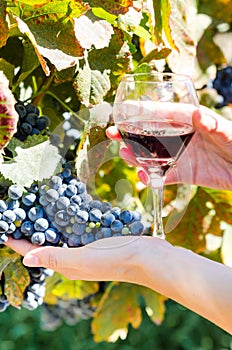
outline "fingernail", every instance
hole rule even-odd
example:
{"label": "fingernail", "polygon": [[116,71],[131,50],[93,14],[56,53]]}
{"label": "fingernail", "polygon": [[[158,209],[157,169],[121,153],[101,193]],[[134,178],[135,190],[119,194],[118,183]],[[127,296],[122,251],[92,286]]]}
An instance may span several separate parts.
{"label": "fingernail", "polygon": [[38,266],[39,262],[38,258],[36,256],[32,255],[26,255],[23,260],[23,263],[27,266]]}

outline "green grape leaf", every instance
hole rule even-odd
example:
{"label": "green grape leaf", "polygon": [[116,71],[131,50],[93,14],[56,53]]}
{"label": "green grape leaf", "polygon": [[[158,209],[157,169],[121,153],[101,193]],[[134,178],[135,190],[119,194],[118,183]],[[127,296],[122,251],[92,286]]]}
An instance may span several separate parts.
{"label": "green grape leaf", "polygon": [[23,265],[21,261],[21,256],[15,252],[10,249],[11,248],[3,247],[5,248],[0,250],[0,276],[4,270],[5,278],[5,293],[10,304],[19,309],[23,299],[23,293],[30,280],[29,275],[27,271]]}
{"label": "green grape leaf", "polygon": [[114,24],[117,17],[116,15],[111,14],[105,10],[101,7],[94,7],[90,10],[92,10],[92,12],[95,16],[105,20],[109,23],[112,24]]}
{"label": "green grape leaf", "polygon": [[122,30],[115,28],[114,31],[114,35],[112,35],[109,46],[98,50],[94,49],[89,52],[88,57],[89,64],[91,69],[101,71],[102,73],[106,70],[110,72],[111,89],[112,93],[117,87],[121,76],[125,73],[131,70],[131,66],[132,58],[128,44],[124,41],[124,34]]}
{"label": "green grape leaf", "polygon": [[158,60],[167,58],[168,56],[172,51],[172,50],[168,48],[164,48],[160,50],[159,49],[155,49],[151,51],[144,57],[143,58],[139,63],[139,65],[143,63],[148,63],[152,61],[153,60]]}
{"label": "green grape leaf", "polygon": [[161,4],[162,22],[163,30],[164,30],[167,40],[171,47],[177,50],[179,50],[174,40],[173,39],[170,22],[171,20],[171,16],[172,10],[171,1],[169,0],[161,0]]}
{"label": "green grape leaf", "polygon": [[224,23],[231,23],[232,19],[231,2],[231,0],[213,0],[215,1],[207,0],[201,0],[199,3],[198,11],[199,13],[203,13],[207,15],[223,22]]}
{"label": "green grape leaf", "polygon": [[19,147],[23,149],[29,148],[37,145],[48,140],[48,136],[46,135],[38,134],[40,135],[29,135],[25,141],[23,142],[18,139],[19,138],[12,137],[7,146],[7,149],[12,152],[13,158],[18,155],[17,154],[16,148]]}
{"label": "green grape leaf", "polygon": [[9,35],[9,29],[8,24],[6,18],[6,1],[1,1],[0,4],[0,48],[4,46],[5,46],[6,43]]}
{"label": "green grape leaf", "polygon": [[128,328],[130,324],[136,329],[140,326],[142,319],[142,314],[139,302],[139,297],[143,296],[146,306],[146,310],[151,320],[157,324],[161,323],[163,319],[165,310],[164,303],[166,298],[147,288],[131,284],[112,282],[107,288],[100,301],[96,310],[92,324],[92,331],[94,335],[94,339],[96,342],[105,341],[116,341],[120,334],[120,330],[127,334]]}
{"label": "green grape leaf", "polygon": [[17,154],[13,161],[3,162],[0,165],[0,171],[5,178],[10,180],[14,183],[23,186],[29,186],[34,181],[41,181],[42,179],[46,179],[50,177],[55,173],[61,159],[61,157],[58,153],[58,149],[47,141],[32,147],[24,149],[25,148],[18,147],[14,148]]}
{"label": "green grape leaf", "polygon": [[224,56],[223,52],[219,46],[217,45],[213,39],[213,29],[209,27],[204,32],[201,38],[198,43],[197,51],[198,61],[200,67],[203,71],[207,70],[210,65],[214,64],[220,66],[227,63],[226,57]]}
{"label": "green grape leaf", "polygon": [[36,44],[36,48],[41,55],[49,60],[53,64],[54,64],[58,71],[71,67],[75,66],[79,59],[83,57],[83,49],[78,41],[75,36],[73,22],[63,23],[61,20],[59,21],[48,20],[44,22],[42,21],[40,22],[33,20],[27,22],[31,32],[35,38]]}
{"label": "green grape leaf", "polygon": [[[127,333],[128,327],[130,323],[134,328],[138,328],[140,326],[142,319],[142,315],[141,310],[138,304],[138,292],[136,286],[131,284],[123,283],[118,283],[114,282],[109,285],[99,303],[96,311],[91,325],[94,336],[94,340],[97,342],[106,341],[110,341],[110,337],[118,330],[123,330]],[[115,341],[118,339],[114,339]]]}
{"label": "green grape leaf", "polygon": [[[156,38],[157,43],[159,44],[163,42],[162,37],[162,28],[163,30],[162,23],[162,17],[161,6],[162,2],[160,1],[153,0],[154,15],[155,19],[155,25],[153,29],[154,30],[154,34]],[[151,20],[150,22],[152,22]]]}
{"label": "green grape leaf", "polygon": [[73,281],[65,278],[66,277],[60,276],[61,280],[60,281],[51,291],[52,294],[57,297],[64,300],[75,299],[82,299],[88,296],[89,295],[94,294],[98,291],[99,287],[98,282],[86,281],[77,280]]}
{"label": "green grape leaf", "polygon": [[129,7],[133,6],[133,1],[131,0],[89,0],[88,3],[89,3],[91,7],[97,7],[102,8],[106,11],[110,13],[115,15],[124,14],[129,10]]}
{"label": "green grape leaf", "polygon": [[104,20],[98,20],[94,21],[90,20],[87,16],[84,15],[79,18],[74,19],[74,29],[76,37],[80,44],[83,49],[90,49],[93,45],[97,49],[101,49],[108,46],[112,35],[114,33],[113,28],[110,23]]}
{"label": "green grape leaf", "polygon": [[83,68],[84,69],[80,69],[76,78],[74,81],[73,86],[78,97],[81,103],[87,107],[98,104],[102,102],[104,97],[110,89],[110,80],[108,75],[108,71],[106,70],[102,73],[98,70],[94,70],[90,69],[89,65],[85,64]]}
{"label": "green grape leaf", "polygon": [[[203,189],[199,188],[189,203],[187,209],[183,209],[183,213],[176,209],[173,209],[172,214],[172,222],[169,222],[169,229],[173,223],[174,229],[166,233],[166,237],[169,242],[174,245],[181,246],[199,253],[204,251],[206,246],[205,235],[207,233],[208,223],[204,220],[208,217],[210,209],[207,206],[207,202],[209,202],[211,198]],[[164,218],[164,224],[168,219],[169,218]],[[180,222],[180,215],[182,215],[182,219]],[[179,222],[176,226],[176,220]]]}
{"label": "green grape leaf", "polygon": [[9,82],[8,80],[2,71],[0,71],[0,150],[1,150],[6,146],[10,139],[16,131],[17,129],[18,115],[16,111],[15,110],[14,106],[16,102],[14,97],[10,89],[9,88]]}
{"label": "green grape leaf", "polygon": [[44,72],[47,76],[50,75],[50,70],[47,64],[39,50],[38,45],[36,41],[35,37],[31,31],[27,24],[18,17],[15,17],[16,21],[18,25],[18,28],[22,34],[25,34],[29,39],[34,47],[35,51],[37,55],[42,68]]}
{"label": "green grape leaf", "polygon": [[17,86],[22,82],[39,66],[39,62],[38,57],[33,46],[29,40],[24,40],[23,43],[23,50],[24,50],[22,67],[18,78],[16,84]]}
{"label": "green grape leaf", "polygon": [[15,66],[7,61],[3,58],[0,58],[0,71],[3,71],[9,82],[9,86],[12,86],[13,79],[15,74],[14,72]]}
{"label": "green grape leaf", "polygon": [[67,1],[61,0],[46,1],[42,0],[38,1],[36,0],[32,1],[28,0],[24,0],[22,1],[18,1],[18,11],[13,8],[12,9],[16,15],[20,13],[23,18],[27,19],[36,18],[40,18],[44,21],[49,17],[50,19],[57,20],[65,17],[67,21],[67,19],[75,18],[80,16],[88,11],[90,7],[87,3],[80,0],[71,0]]}

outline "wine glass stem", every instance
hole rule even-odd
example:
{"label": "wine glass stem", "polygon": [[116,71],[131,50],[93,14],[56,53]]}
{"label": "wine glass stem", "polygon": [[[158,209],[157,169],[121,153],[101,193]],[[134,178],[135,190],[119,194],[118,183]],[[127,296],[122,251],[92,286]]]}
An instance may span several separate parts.
{"label": "wine glass stem", "polygon": [[162,216],[163,200],[163,189],[164,185],[165,177],[161,174],[159,169],[154,168],[149,170],[149,174],[151,183],[153,202],[153,233],[152,235],[156,237],[163,238],[164,240],[165,236],[163,226]]}

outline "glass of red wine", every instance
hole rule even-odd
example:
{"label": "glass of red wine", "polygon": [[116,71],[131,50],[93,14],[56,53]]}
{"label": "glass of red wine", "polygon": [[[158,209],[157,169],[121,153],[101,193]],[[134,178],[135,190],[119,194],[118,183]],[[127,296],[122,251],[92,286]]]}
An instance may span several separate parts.
{"label": "glass of red wine", "polygon": [[153,229],[153,235],[161,238],[165,238],[162,219],[163,195],[163,190],[166,174],[174,167],[177,160],[183,152],[194,134],[194,130],[192,122],[193,113],[197,112],[199,105],[197,95],[192,81],[190,77],[184,75],[169,73],[150,72],[148,73],[128,74],[123,77],[117,90],[113,110],[113,114],[115,123],[123,140],[134,156],[137,165],[143,168],[149,176],[153,197],[154,216]]}

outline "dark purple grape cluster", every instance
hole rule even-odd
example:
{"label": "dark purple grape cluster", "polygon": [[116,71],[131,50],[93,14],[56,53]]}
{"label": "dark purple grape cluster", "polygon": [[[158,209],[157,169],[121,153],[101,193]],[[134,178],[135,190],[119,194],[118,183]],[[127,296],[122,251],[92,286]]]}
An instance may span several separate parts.
{"label": "dark purple grape cluster", "polygon": [[17,132],[13,135],[21,141],[25,141],[29,135],[34,135],[34,134],[38,135],[42,133],[45,133],[47,129],[50,124],[50,119],[46,116],[42,115],[41,117],[38,107],[37,107],[31,103],[27,104],[27,105],[20,101],[18,101],[15,105],[15,109],[17,112],[19,116],[19,118],[17,126]]}
{"label": "dark purple grape cluster", "polygon": [[[63,171],[58,174],[53,176],[47,181],[40,183],[34,183],[28,188],[24,189],[17,185],[11,185],[5,198],[0,200],[0,244],[5,244],[10,236],[17,240],[22,239],[28,240],[35,245],[46,245],[72,247],[80,247],[100,239],[117,236],[132,235],[141,235],[144,231],[144,227],[141,221],[141,214],[137,211],[122,210],[118,207],[114,207],[108,202],[103,202],[99,200],[94,200],[91,195],[87,192],[86,185],[72,174],[71,168],[65,163]],[[34,309],[41,304],[44,295],[46,274],[48,274],[47,270],[41,269],[28,269],[30,274],[31,280],[30,284],[26,290],[23,305],[29,309]]]}
{"label": "dark purple grape cluster", "polygon": [[220,108],[229,104],[232,104],[232,66],[228,66],[217,71],[216,76],[212,84],[213,87],[218,93],[220,95],[223,97],[223,101],[217,104],[216,108]]}
{"label": "dark purple grape cluster", "polygon": [[93,306],[92,300],[95,295],[90,295],[82,299],[74,299],[66,300],[58,299],[56,304],[54,305],[47,304],[43,304],[41,320],[42,322],[42,326],[43,330],[48,331],[54,331],[64,323],[68,325],[72,326],[76,324],[81,320],[88,319],[93,316],[96,307]]}

